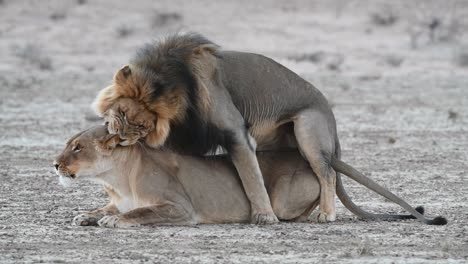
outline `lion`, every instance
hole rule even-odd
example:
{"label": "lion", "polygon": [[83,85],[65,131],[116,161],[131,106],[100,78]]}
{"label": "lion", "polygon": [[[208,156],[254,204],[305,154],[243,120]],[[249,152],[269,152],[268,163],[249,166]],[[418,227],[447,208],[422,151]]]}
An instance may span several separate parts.
{"label": "lion", "polygon": [[[140,142],[130,146],[119,146],[120,136],[116,134],[108,134],[106,126],[97,126],[79,133],[71,138],[62,152],[54,161],[54,167],[62,182],[73,182],[79,179],[90,179],[103,184],[110,198],[110,203],[102,208],[76,216],[73,220],[74,225],[97,225],[105,227],[127,227],[151,224],[164,225],[183,225],[223,223],[245,223],[250,221],[251,207],[247,196],[243,189],[240,179],[231,161],[225,156],[198,157],[179,154],[167,148],[153,149]],[[307,221],[312,211],[318,206],[320,197],[320,185],[316,175],[297,150],[285,152],[263,152],[257,154],[266,189],[271,199],[273,210],[280,220],[291,221]],[[371,180],[353,171],[352,178],[360,182],[367,182],[377,193],[382,194],[406,208],[410,208],[411,215],[385,215],[388,220],[417,218],[427,224],[444,224],[445,218],[426,219],[422,214],[422,209],[414,209],[405,202]]]}

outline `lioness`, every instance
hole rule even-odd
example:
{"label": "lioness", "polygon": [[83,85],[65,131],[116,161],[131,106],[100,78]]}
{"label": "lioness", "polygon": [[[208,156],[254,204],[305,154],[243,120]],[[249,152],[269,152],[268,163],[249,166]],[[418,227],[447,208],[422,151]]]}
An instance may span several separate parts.
{"label": "lioness", "polygon": [[[153,149],[139,143],[128,147],[117,146],[121,140],[118,135],[108,134],[106,126],[97,126],[73,136],[62,153],[53,162],[61,181],[66,182],[81,178],[88,178],[102,183],[111,199],[107,206],[76,217],[72,221],[77,225],[97,225],[111,227],[126,227],[147,224],[183,224],[248,222],[250,218],[250,210],[249,202],[234,167],[227,159],[218,157],[201,158],[180,155],[166,149]],[[271,199],[274,212],[281,220],[304,221],[319,203],[320,189],[316,176],[297,151],[278,153],[267,152],[258,154],[260,167],[263,173],[266,188]],[[391,219],[406,219],[415,217],[406,215],[393,215]],[[429,224],[433,222],[416,212],[418,218]]]}

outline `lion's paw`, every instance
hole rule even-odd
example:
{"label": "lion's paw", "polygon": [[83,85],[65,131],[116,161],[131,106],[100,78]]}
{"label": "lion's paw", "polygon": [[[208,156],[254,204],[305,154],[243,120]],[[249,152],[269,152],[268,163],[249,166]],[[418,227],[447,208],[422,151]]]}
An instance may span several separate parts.
{"label": "lion's paw", "polygon": [[85,214],[81,214],[74,217],[72,221],[72,225],[77,226],[94,226],[98,225],[99,218],[93,215],[88,214],[84,213]]}
{"label": "lion's paw", "polygon": [[317,222],[321,223],[334,222],[336,219],[336,215],[334,214],[329,214],[322,212],[320,212],[317,216]]}
{"label": "lion's paw", "polygon": [[273,224],[279,223],[279,221],[275,214],[273,213],[267,214],[269,213],[256,213],[258,214],[253,214],[252,218],[252,222],[258,225],[262,225]]}

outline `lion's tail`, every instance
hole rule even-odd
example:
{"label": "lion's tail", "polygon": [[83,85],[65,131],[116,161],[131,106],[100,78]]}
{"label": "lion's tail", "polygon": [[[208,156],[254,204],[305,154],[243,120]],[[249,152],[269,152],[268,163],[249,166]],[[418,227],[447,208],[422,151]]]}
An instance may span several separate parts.
{"label": "lion's tail", "polygon": [[337,173],[342,173],[352,179],[395,203],[399,205],[409,212],[412,215],[373,214],[365,211],[352,202],[352,201],[345,191],[339,174],[337,174],[337,183],[336,181],[337,194],[340,199],[347,209],[360,217],[370,219],[392,220],[416,218],[422,222],[429,225],[443,225],[447,224],[446,218],[439,216],[432,219],[427,218],[423,215],[424,211],[423,207],[414,208],[403,200],[375,182],[344,162],[334,157],[333,156],[331,164]]}

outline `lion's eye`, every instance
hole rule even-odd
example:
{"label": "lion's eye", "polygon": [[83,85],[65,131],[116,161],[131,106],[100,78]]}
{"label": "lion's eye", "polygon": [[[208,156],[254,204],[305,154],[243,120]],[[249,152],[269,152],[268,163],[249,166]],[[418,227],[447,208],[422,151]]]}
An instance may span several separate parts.
{"label": "lion's eye", "polygon": [[143,125],[137,125],[137,128],[140,129],[145,129],[145,126]]}
{"label": "lion's eye", "polygon": [[81,147],[78,143],[77,145],[75,145],[72,149],[73,152],[77,153],[81,151]]}

